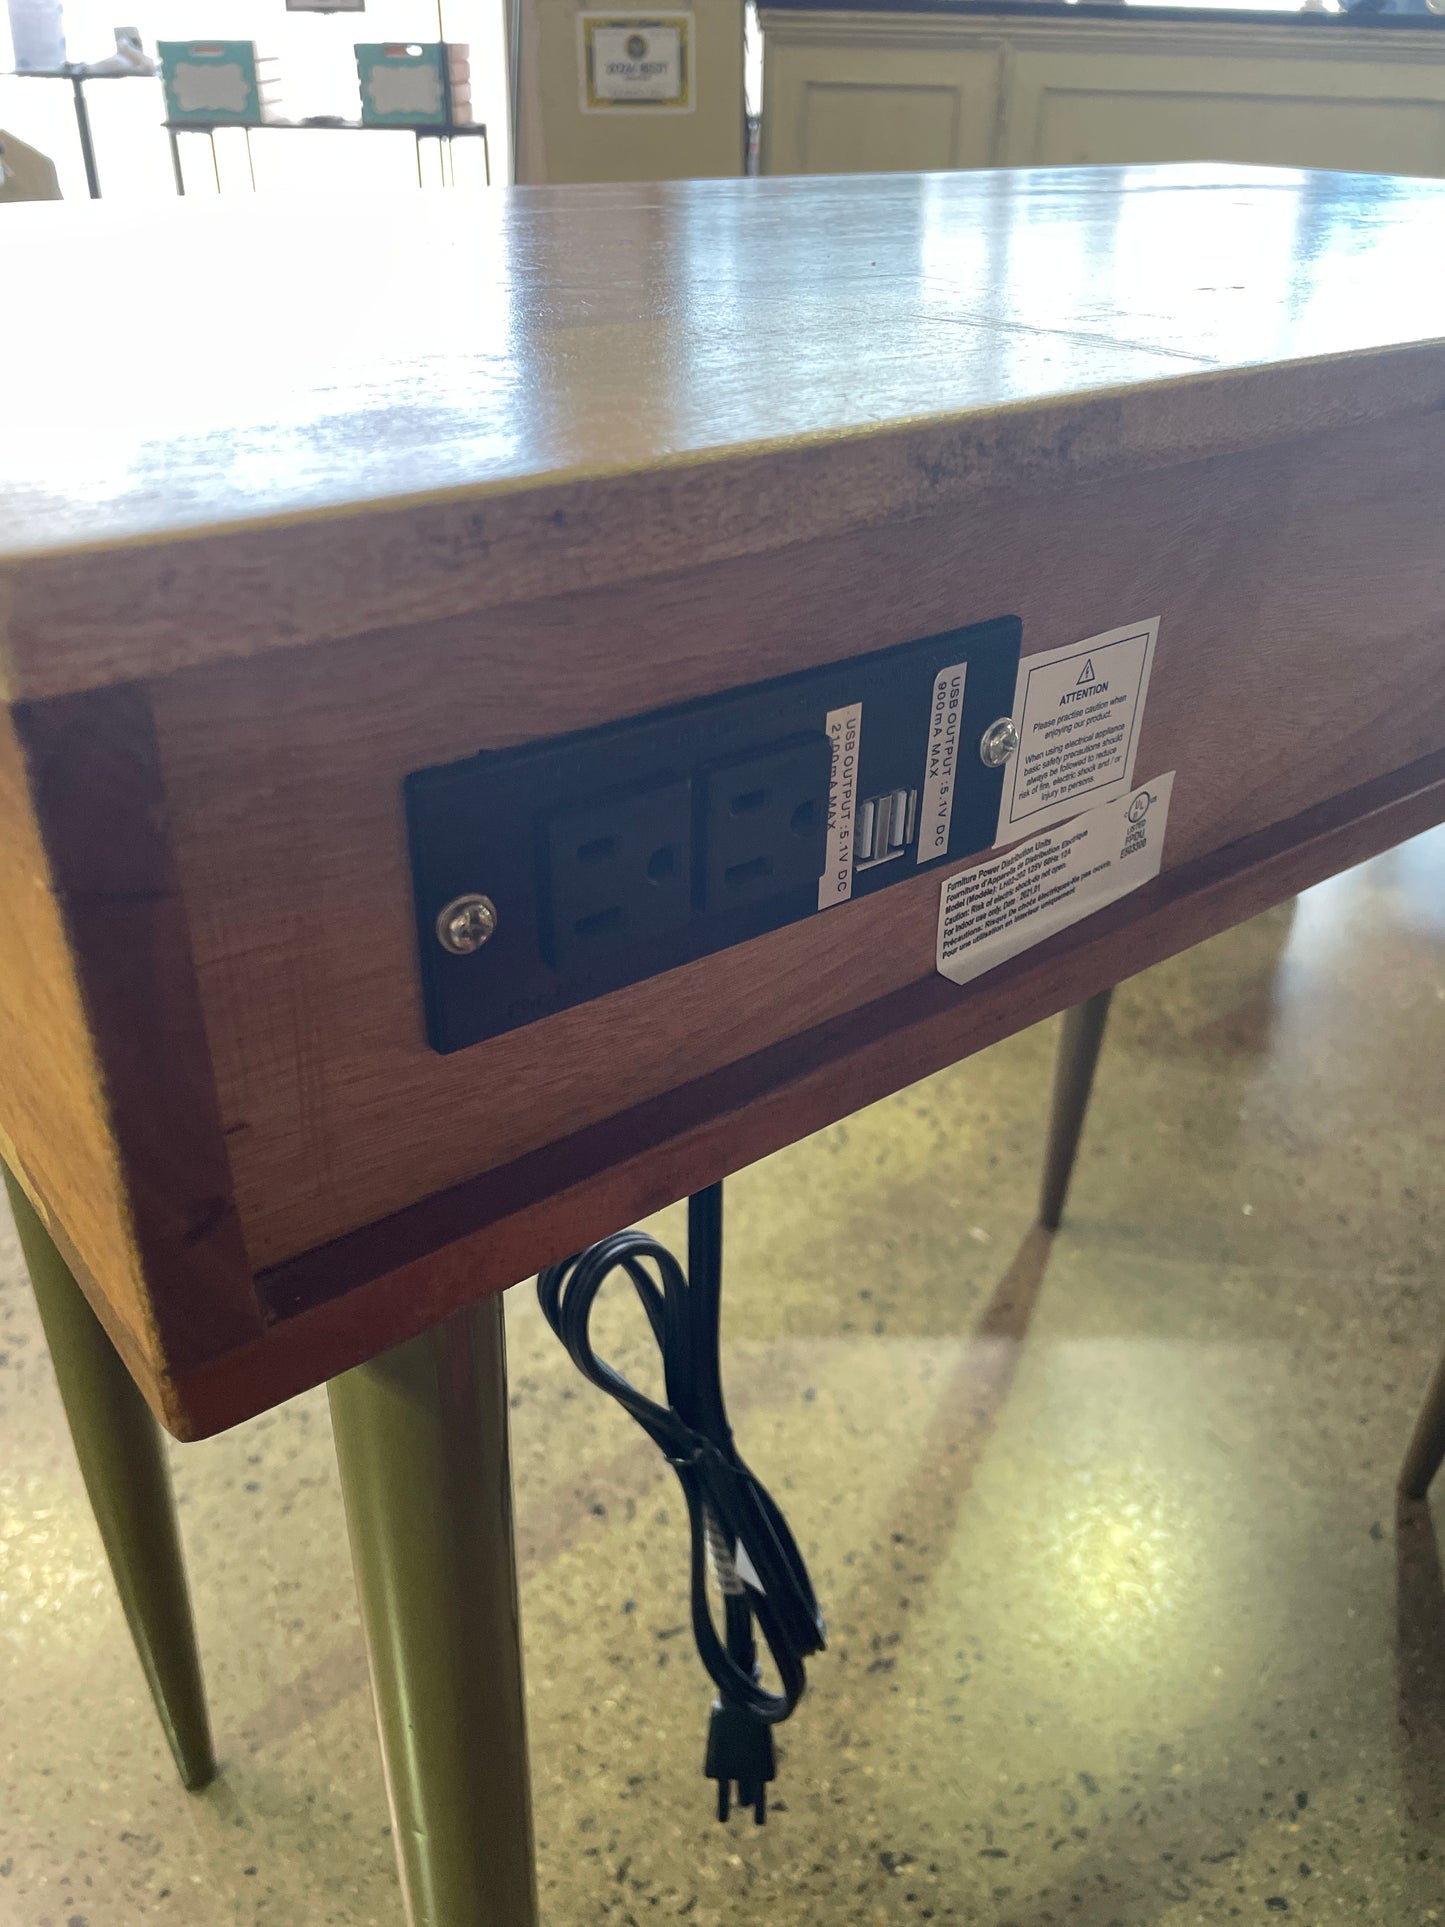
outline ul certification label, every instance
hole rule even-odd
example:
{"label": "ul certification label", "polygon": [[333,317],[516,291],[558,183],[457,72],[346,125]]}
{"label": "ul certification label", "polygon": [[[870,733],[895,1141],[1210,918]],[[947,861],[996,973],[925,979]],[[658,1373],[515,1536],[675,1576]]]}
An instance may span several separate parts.
{"label": "ul certification label", "polygon": [[964,984],[1153,879],[1159,873],[1174,772],[1028,840],[1006,854],[946,879],[942,885],[936,944],[936,970],[955,983]]}
{"label": "ul certification label", "polygon": [[1159,623],[1155,617],[1020,661],[1013,712],[1020,743],[1006,770],[996,840],[998,844],[1118,797],[1130,788]]}

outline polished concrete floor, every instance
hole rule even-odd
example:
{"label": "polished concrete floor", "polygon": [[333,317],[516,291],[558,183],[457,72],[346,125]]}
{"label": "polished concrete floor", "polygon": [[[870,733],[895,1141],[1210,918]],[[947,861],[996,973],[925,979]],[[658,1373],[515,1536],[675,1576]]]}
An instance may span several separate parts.
{"label": "polished concrete floor", "polygon": [[[575,1376],[523,1290],[512,1305],[513,1396],[542,1886],[547,1927],[951,1922],[983,1927],[1130,1927],[1276,1918],[1405,1927],[1445,1918],[1445,1592],[1428,1511],[1396,1512],[1394,1473],[1445,1319],[1445,836],[1437,833],[1126,985],[1118,995],[1066,1226],[1051,1242],[1030,1230],[1055,1025],[1015,1039],[753,1170],[729,1185],[728,1379],[743,1450],[782,1500],[809,1555],[832,1635],[787,1742],[769,1826],[715,1824],[700,1766],[707,1695],[684,1629],[684,1539],[672,1477],[623,1416]],[[400,1921],[324,1399],[318,1394],[173,1458],[225,1773],[203,1797],[180,1792],[149,1711],[75,1471],[9,1224],[0,1231],[0,1927]],[[622,1362],[646,1370],[640,1321],[620,1309],[606,1321]]]}

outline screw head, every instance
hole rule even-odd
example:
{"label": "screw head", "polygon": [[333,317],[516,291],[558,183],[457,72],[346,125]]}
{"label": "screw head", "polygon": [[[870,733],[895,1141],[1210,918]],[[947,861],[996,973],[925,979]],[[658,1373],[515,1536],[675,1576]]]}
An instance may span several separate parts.
{"label": "screw head", "polygon": [[1018,729],[1011,717],[1002,717],[993,722],[984,733],[980,743],[979,754],[984,765],[992,769],[1002,767],[1017,751],[1020,741]]}
{"label": "screw head", "polygon": [[461,956],[473,954],[489,941],[497,928],[497,909],[489,897],[476,893],[467,893],[449,902],[438,914],[435,925],[436,935],[441,946],[451,954]]}

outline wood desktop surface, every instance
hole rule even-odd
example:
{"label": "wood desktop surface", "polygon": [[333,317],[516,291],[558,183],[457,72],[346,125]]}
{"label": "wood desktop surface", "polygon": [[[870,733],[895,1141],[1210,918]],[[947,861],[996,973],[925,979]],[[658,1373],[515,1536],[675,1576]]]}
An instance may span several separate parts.
{"label": "wood desktop surface", "polygon": [[[1445,241],[1445,184],[1211,166],[520,190],[473,200],[287,206],[7,209],[6,256],[18,288],[0,496],[0,1145],[51,1224],[148,1396],[183,1436],[233,1423],[639,1215],[1445,817],[1445,373],[1434,269]],[[1136,778],[1178,770],[1161,878],[961,991],[934,974],[935,872],[446,1057],[426,1046],[400,782],[409,771],[643,712],[1002,614],[1021,616],[1027,654],[1157,613],[1162,623]]]}

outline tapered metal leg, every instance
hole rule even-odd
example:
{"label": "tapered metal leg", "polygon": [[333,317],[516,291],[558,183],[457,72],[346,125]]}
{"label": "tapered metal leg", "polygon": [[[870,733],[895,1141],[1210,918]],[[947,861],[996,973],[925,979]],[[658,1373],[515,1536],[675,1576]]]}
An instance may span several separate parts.
{"label": "tapered metal leg", "polygon": [[193,1790],[207,1785],[216,1770],[196,1637],[162,1433],[32,1204],[8,1170],[1,1166],[79,1464],[123,1608],[159,1716],[184,1785]]}
{"label": "tapered metal leg", "polygon": [[520,1625],[512,1515],[504,1334],[499,1297],[331,1382],[330,1403],[402,1886],[410,1927],[536,1927],[537,1907]]}
{"label": "tapered metal leg", "polygon": [[1057,1058],[1039,1220],[1046,1229],[1056,1230],[1061,1221],[1113,993],[1108,989],[1067,1012]]}
{"label": "tapered metal leg", "polygon": [[1401,1472],[1400,1489],[1407,1498],[1423,1500],[1445,1457],[1445,1354],[1441,1355],[1419,1415]]}

